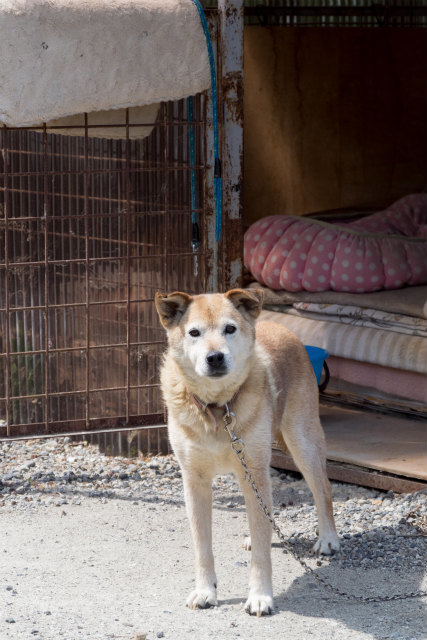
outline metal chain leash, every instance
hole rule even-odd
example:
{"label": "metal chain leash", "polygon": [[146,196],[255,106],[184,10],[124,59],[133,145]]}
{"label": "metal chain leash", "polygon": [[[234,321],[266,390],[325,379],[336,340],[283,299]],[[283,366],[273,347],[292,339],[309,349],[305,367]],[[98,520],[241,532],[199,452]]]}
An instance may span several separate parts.
{"label": "metal chain leash", "polygon": [[427,536],[427,515],[421,516],[417,513],[421,506],[417,507],[406,515],[406,519],[411,522],[412,526],[414,526],[422,536]]}
{"label": "metal chain leash", "polygon": [[253,492],[261,509],[264,513],[278,537],[284,549],[289,552],[297,560],[307,573],[329,591],[346,599],[367,603],[394,601],[422,597],[427,597],[427,591],[421,591],[383,596],[364,597],[342,591],[328,582],[323,578],[311,567],[306,562],[292,547],[279,527],[270,511],[261,496],[246,462],[244,454],[245,445],[243,440],[235,435],[233,428],[236,422],[236,418],[234,413],[230,411],[228,405],[224,404],[226,409],[223,419],[225,424],[224,428],[230,437],[231,441],[231,446],[233,450],[240,462],[244,471],[245,477]]}

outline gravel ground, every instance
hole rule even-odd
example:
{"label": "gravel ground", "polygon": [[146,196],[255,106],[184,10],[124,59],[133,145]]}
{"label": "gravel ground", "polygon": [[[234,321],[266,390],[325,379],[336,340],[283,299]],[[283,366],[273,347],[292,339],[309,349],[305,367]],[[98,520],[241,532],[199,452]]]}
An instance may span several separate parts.
{"label": "gravel ground", "polygon": [[[243,499],[233,476],[219,476],[214,483],[214,546],[219,582],[219,608],[203,611],[189,611],[183,604],[193,584],[192,546],[184,507],[181,474],[173,456],[131,459],[104,456],[94,446],[66,439],[0,443],[0,511],[1,519],[0,564],[0,639],[93,640],[148,638],[243,640],[281,638],[354,640],[359,639],[427,640],[427,598],[384,603],[361,604],[332,595],[305,573],[297,561],[274,540],[272,547],[276,612],[272,617],[257,619],[244,614],[250,554],[242,548],[243,536],[248,533]],[[427,492],[399,495],[333,482],[334,506],[337,528],[342,541],[342,554],[326,560],[313,558],[308,553],[314,541],[317,520],[311,494],[301,476],[272,470],[275,517],[295,550],[323,577],[342,590],[366,596],[427,590],[427,540],[414,525],[427,516]]]}

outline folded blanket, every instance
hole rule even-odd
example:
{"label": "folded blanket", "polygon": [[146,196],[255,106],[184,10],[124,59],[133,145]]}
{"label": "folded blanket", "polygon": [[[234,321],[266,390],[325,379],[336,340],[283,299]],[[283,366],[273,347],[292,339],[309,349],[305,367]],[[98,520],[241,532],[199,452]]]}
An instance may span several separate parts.
{"label": "folded blanket", "polygon": [[389,313],[377,310],[348,305],[330,304],[322,304],[303,302],[297,302],[285,312],[305,317],[332,322],[338,322],[355,326],[362,326],[381,329],[410,335],[427,337],[427,320],[405,315],[393,313]]}
{"label": "folded blanket", "polygon": [[210,83],[210,72],[205,37],[197,9],[191,0],[67,0],[3,0],[0,5],[0,122],[10,126],[27,126],[79,113],[130,107],[178,99],[206,90]]}
{"label": "folded blanket", "polygon": [[427,318],[427,286],[414,286],[399,290],[388,290],[370,293],[350,293],[333,291],[315,292],[298,292],[274,291],[266,287],[261,287],[259,283],[253,283],[247,288],[258,288],[264,291],[264,305],[291,305],[297,302],[305,302],[352,305],[369,309],[374,309],[421,318]]}

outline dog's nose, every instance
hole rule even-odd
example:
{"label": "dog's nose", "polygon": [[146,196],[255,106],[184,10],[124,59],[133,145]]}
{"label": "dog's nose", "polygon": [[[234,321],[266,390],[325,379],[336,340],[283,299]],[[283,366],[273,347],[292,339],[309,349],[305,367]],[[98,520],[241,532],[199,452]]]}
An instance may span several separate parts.
{"label": "dog's nose", "polygon": [[219,351],[210,351],[206,357],[206,360],[209,365],[212,369],[216,369],[221,368],[224,364],[224,353],[223,353]]}

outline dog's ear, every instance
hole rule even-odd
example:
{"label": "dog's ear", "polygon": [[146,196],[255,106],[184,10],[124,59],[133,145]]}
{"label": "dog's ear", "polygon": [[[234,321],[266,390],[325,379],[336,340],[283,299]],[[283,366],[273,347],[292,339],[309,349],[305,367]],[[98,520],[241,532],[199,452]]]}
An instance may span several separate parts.
{"label": "dog's ear", "polygon": [[157,292],[155,296],[155,305],[162,325],[167,329],[171,328],[182,316],[193,299],[191,295],[180,292],[175,292],[165,295],[159,292]]}
{"label": "dog's ear", "polygon": [[252,318],[256,319],[259,315],[262,309],[263,295],[263,289],[252,289],[248,290],[238,289],[232,289],[225,294],[225,295],[239,311],[247,312]]}

